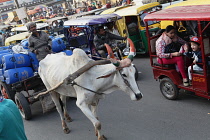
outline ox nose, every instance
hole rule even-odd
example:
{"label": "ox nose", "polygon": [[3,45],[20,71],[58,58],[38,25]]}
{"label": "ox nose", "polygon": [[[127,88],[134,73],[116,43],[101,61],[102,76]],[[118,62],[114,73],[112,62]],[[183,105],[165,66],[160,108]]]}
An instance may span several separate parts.
{"label": "ox nose", "polygon": [[135,95],[137,100],[139,100],[143,97],[142,94],[143,93],[138,93],[136,94]]}

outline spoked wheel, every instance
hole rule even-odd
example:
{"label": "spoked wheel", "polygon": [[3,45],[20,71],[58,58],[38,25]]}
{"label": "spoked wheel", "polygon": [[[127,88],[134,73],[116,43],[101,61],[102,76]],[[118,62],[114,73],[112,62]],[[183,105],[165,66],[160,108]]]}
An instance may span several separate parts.
{"label": "spoked wheel", "polygon": [[160,83],[160,89],[162,93],[165,98],[170,100],[174,100],[178,98],[178,93],[179,95],[178,91],[179,93],[177,86],[170,80],[172,79],[167,78],[163,78]]}
{"label": "spoked wheel", "polygon": [[18,108],[20,112],[22,117],[26,120],[28,120],[32,118],[32,115],[30,105],[25,96],[20,92],[16,93],[15,97],[15,101]]}
{"label": "spoked wheel", "polygon": [[5,84],[7,83],[1,82],[0,83],[0,88],[1,92],[4,97],[4,98],[8,99],[12,99],[14,102],[15,92],[11,89],[10,85]]}

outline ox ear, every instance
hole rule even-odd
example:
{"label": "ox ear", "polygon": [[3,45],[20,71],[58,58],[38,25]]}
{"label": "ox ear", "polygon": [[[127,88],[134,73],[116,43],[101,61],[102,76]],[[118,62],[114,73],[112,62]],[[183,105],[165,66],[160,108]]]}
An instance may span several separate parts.
{"label": "ox ear", "polygon": [[117,69],[113,69],[109,71],[98,77],[95,79],[105,78],[109,77],[114,73],[118,70]]}

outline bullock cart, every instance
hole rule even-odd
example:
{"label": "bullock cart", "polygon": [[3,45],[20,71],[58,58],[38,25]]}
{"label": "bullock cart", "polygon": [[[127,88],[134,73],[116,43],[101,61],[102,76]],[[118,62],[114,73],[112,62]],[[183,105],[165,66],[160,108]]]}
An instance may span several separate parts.
{"label": "bullock cart", "polygon": [[[121,18],[119,15],[115,14],[107,14],[103,15],[96,15],[79,17],[75,19],[67,20],[69,21],[64,22],[64,34],[68,43],[66,44],[74,48],[79,48],[84,50],[92,59],[96,60],[100,60],[102,59],[96,49],[93,42],[94,38],[95,31],[98,27],[102,26],[106,29],[107,29],[107,25],[108,23],[112,23],[115,24],[115,22]],[[127,41],[127,46],[123,46],[123,44],[115,44],[115,47],[119,48],[120,51],[115,51],[115,55],[121,60],[123,58],[128,57],[124,54],[129,54],[129,44]],[[136,68],[135,78],[137,81],[138,77],[138,71],[134,64],[135,70]]]}
{"label": "bullock cart", "polygon": [[[14,53],[16,46],[10,47],[11,46],[7,47],[1,47],[0,50],[0,90],[4,97],[10,99],[12,99],[17,105],[20,111],[23,118],[27,120],[31,119],[32,117],[31,108],[30,108],[32,104],[38,101],[40,101],[42,105],[43,112],[46,112],[54,108],[54,105],[49,95],[47,96],[43,96],[37,99],[34,98],[34,96],[46,90],[45,86],[42,81],[38,74],[38,70],[39,64],[38,60],[36,59],[36,55],[30,52],[27,54]],[[55,53],[63,52],[67,55],[71,55],[73,51],[69,50],[66,50],[66,47],[64,43],[61,38],[53,38],[52,41],[52,51]],[[27,48],[27,45],[24,47]]]}

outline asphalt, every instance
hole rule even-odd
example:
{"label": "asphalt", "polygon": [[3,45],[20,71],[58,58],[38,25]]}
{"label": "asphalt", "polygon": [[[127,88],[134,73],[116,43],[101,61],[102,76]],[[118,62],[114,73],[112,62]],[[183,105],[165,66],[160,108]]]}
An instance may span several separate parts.
{"label": "asphalt", "polygon": [[[172,101],[164,98],[159,89],[159,82],[154,80],[148,57],[142,57],[140,58],[135,58],[134,63],[136,64],[139,71],[139,78],[138,82],[140,89],[144,96],[140,101],[131,101],[129,96],[119,90],[107,96],[100,101],[98,112],[99,118],[102,124],[102,133],[110,140],[210,140],[210,134],[209,132],[210,128],[209,121],[210,123],[210,103],[208,100],[191,95],[181,91],[179,99]],[[98,140],[94,133],[94,128],[92,124],[75,104],[76,99],[68,99],[68,111],[73,120],[73,122],[67,124],[71,130],[70,134],[64,134],[62,130],[60,118],[56,110],[43,114],[41,106],[39,102],[32,105],[33,118],[29,121],[24,121],[25,129],[28,140]]]}

